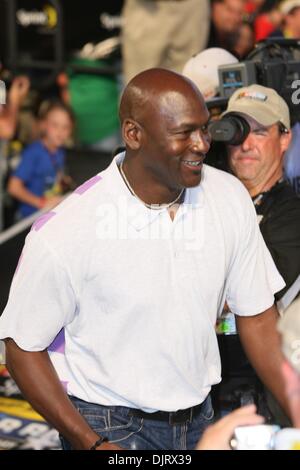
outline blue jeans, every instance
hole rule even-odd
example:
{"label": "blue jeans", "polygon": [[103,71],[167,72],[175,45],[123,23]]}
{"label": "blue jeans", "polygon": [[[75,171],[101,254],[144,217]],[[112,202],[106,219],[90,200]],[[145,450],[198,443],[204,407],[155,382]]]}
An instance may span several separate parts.
{"label": "blue jeans", "polygon": [[[102,436],[107,437],[109,441],[125,449],[136,450],[190,450],[194,449],[201,435],[207,426],[212,423],[214,414],[210,396],[208,396],[200,408],[193,416],[192,419],[180,424],[170,424],[166,421],[161,421],[132,416],[130,408],[117,406],[104,406],[88,403],[74,397],[69,397],[77,409],[95,432]],[[69,442],[61,436],[62,446],[64,450],[71,450],[72,448]]]}

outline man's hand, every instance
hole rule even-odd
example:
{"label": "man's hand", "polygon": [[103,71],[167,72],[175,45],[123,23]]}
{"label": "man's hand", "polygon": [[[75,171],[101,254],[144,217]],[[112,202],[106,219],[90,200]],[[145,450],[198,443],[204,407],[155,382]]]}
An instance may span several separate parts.
{"label": "man's hand", "polygon": [[236,427],[246,425],[256,425],[264,423],[264,417],[256,414],[256,406],[252,404],[238,409],[234,411],[207,428],[197,445],[196,450],[230,450],[230,440]]}

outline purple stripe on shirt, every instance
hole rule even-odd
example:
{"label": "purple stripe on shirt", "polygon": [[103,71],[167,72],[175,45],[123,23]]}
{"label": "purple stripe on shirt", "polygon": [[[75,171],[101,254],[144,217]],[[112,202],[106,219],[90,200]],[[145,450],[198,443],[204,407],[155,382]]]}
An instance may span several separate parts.
{"label": "purple stripe on shirt", "polygon": [[69,381],[61,381],[61,383],[63,387],[66,392],[69,390],[67,390],[68,382]]}
{"label": "purple stripe on shirt", "polygon": [[55,352],[63,354],[65,353],[65,338],[64,329],[62,329],[55,338],[48,348],[49,351]]}
{"label": "purple stripe on shirt", "polygon": [[96,175],[88,180],[80,186],[73,192],[80,195],[81,195],[84,193],[98,182],[102,179],[100,175]]}
{"label": "purple stripe on shirt", "polygon": [[39,231],[52,217],[56,215],[56,212],[52,211],[44,214],[37,219],[32,226],[31,230]]}

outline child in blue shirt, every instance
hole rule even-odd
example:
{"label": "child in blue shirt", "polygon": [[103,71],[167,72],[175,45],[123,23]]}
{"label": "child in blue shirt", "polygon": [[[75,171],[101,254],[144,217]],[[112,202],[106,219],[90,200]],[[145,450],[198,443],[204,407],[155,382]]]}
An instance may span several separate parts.
{"label": "child in blue shirt", "polygon": [[74,119],[73,114],[70,108],[64,104],[59,102],[53,102],[48,105],[42,116],[42,138],[28,146],[23,152],[21,162],[9,181],[8,188],[8,192],[20,202],[19,211],[21,217],[27,217],[39,209],[46,207],[50,209],[59,203],[61,199],[61,188],[60,184],[63,178],[64,158],[65,160],[64,151],[62,147],[70,136],[74,125]]}

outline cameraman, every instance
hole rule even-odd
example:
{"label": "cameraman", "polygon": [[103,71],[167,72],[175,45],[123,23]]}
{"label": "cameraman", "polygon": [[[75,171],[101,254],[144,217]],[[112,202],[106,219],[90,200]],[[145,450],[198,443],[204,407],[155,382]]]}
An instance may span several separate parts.
{"label": "cameraman", "polygon": [[250,128],[247,136],[240,145],[228,145],[228,161],[230,169],[246,187],[253,201],[258,216],[261,232],[278,269],[286,283],[286,287],[275,295],[278,301],[295,281],[300,273],[300,199],[287,182],[283,180],[283,158],[291,140],[289,108],[286,103],[273,89],[257,85],[252,85],[238,90],[230,98],[226,112],[222,116],[228,116],[232,113],[245,119]]}
{"label": "cameraman", "polygon": [[[234,118],[240,120],[244,129],[244,136],[238,145],[227,145],[229,167],[233,174],[238,177],[248,190],[256,210],[262,235],[278,269],[286,283],[286,287],[275,295],[277,302],[283,296],[296,280],[300,273],[300,199],[289,184],[283,178],[283,158],[291,140],[290,121],[289,109],[285,101],[272,89],[257,85],[252,85],[248,87],[238,89],[229,100],[227,109],[223,114],[222,119]],[[273,405],[269,402],[273,416],[276,415],[276,420],[281,421],[282,417],[279,416]]]}

